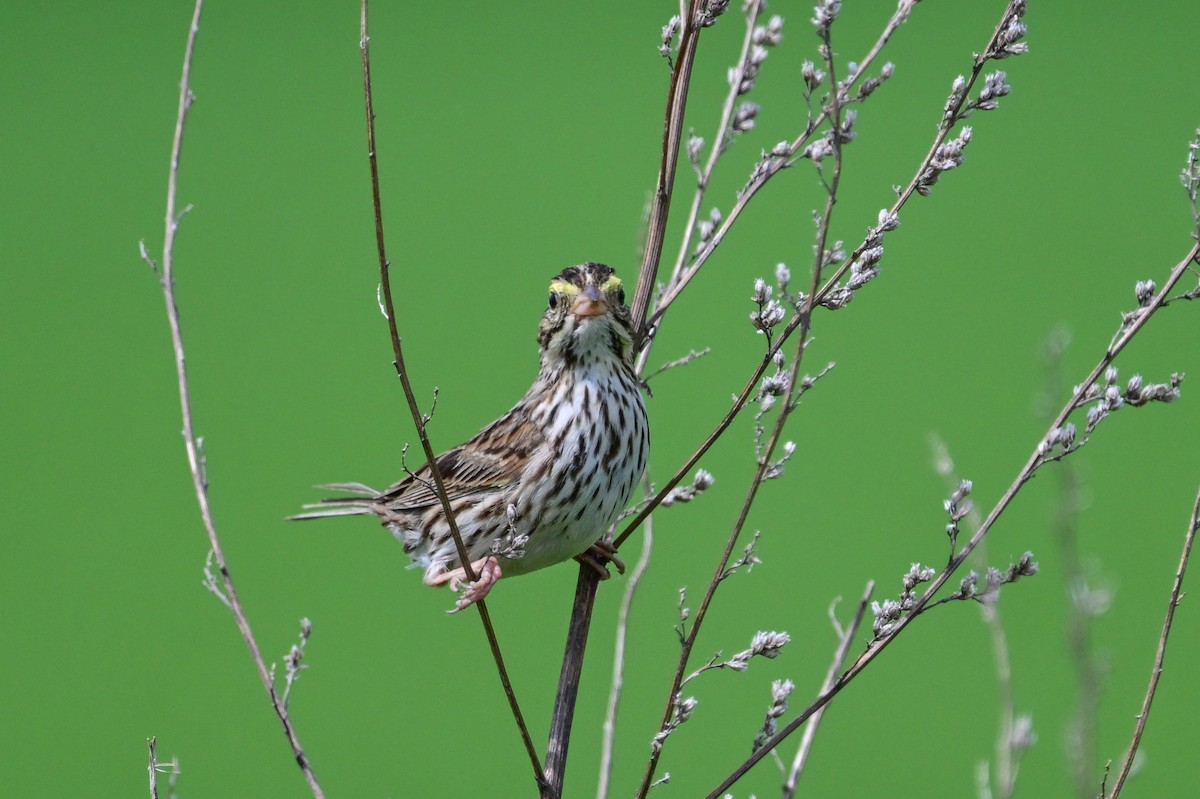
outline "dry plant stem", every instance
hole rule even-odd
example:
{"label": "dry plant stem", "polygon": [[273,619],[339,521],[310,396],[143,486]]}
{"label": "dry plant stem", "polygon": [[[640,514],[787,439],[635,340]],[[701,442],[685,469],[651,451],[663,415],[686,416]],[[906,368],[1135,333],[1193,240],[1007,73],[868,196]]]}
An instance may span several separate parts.
{"label": "dry plant stem", "polygon": [[[833,138],[833,172],[829,182],[825,206],[821,215],[816,239],[810,291],[805,304],[797,314],[800,331],[791,363],[790,378],[769,437],[764,447],[752,480],[713,574],[692,620],[691,626],[681,642],[681,650],[665,705],[658,732],[666,732],[674,715],[676,703],[687,671],[691,653],[718,587],[722,580],[766,473],[771,465],[773,454],[781,439],[783,430],[793,408],[807,341],[810,333],[816,288],[821,281],[830,221],[837,196],[842,165],[842,151],[839,138],[836,134]],[[638,794],[639,799],[643,799],[652,785],[663,748],[659,747],[651,752]],[[830,86],[837,87],[832,45],[826,28],[823,49]],[[840,129],[841,115],[838,93],[835,89],[830,94],[830,114],[835,130]]]}
{"label": "dry plant stem", "polygon": [[[574,713],[593,607],[599,584],[595,569],[582,563],[571,614],[563,659],[552,714],[546,757],[545,779],[540,786],[540,796],[544,799],[557,799],[562,796],[566,764]],[[592,572],[593,578],[589,579],[588,571]]]}
{"label": "dry plant stem", "polygon": [[[280,697],[275,690],[269,669],[261,653],[236,590],[217,532],[211,509],[198,438],[194,428],[179,311],[174,292],[173,247],[181,212],[177,211],[177,185],[183,138],[188,110],[191,104],[190,75],[203,1],[196,0],[184,54],[178,109],[170,160],[160,278],[172,340],[182,417],[182,432],[194,489],[213,558],[219,570],[224,594],[223,600],[233,614],[239,630],[250,652],[261,681],[279,718],[296,760],[314,796],[323,799],[324,795]],[[143,257],[155,266],[142,243]]]}
{"label": "dry plant stem", "polygon": [[648,517],[643,526],[643,546],[637,562],[627,579],[617,621],[613,673],[607,707],[602,729],[601,756],[597,792],[597,799],[607,799],[612,773],[616,723],[623,684],[627,631],[634,598],[648,568],[653,548],[653,517]]}
{"label": "dry plant stem", "polygon": [[[387,318],[394,357],[394,364],[429,467],[435,490],[450,528],[467,580],[474,581],[477,577],[470,564],[470,559],[461,537],[429,437],[405,366],[390,284],[390,263],[387,259],[382,218],[369,53],[368,0],[361,0],[360,45],[362,61],[368,152],[371,178],[376,240],[379,260],[382,301]],[[475,603],[509,705],[538,783],[544,784],[543,771],[508,674],[496,634],[485,602],[481,600]]]}
{"label": "dry plant stem", "polygon": [[[683,120],[691,73],[700,32],[698,21],[703,0],[690,0],[687,12],[681,21],[680,48],[671,78],[665,116],[660,169],[654,198],[651,205],[647,236],[632,306],[632,316],[635,327],[635,348],[647,339],[645,319],[662,252],[681,139]],[[552,719],[551,735],[547,750],[546,772],[555,782],[550,793],[543,788],[543,797],[558,798],[561,794],[565,762],[568,754],[569,730],[559,727],[560,721],[573,719],[590,618],[599,581],[598,573],[594,569],[580,568],[576,593]]]}
{"label": "dry plant stem", "polygon": [[[652,499],[626,526],[614,542],[618,547],[661,502],[664,497],[684,478],[735,418],[753,394],[759,380],[771,364],[771,359],[767,356],[758,366],[730,409],[709,435]],[[690,281],[701,263],[706,259],[750,197],[762,187],[765,177],[762,182],[750,185],[713,236],[713,241],[684,274],[683,283]],[[950,130],[939,124],[935,139],[907,187],[888,211],[897,215],[913,194],[920,177]],[[813,307],[826,297],[855,260],[866,250],[865,238],[817,292],[811,292]],[[894,14],[884,32],[869,53],[874,57],[905,18],[912,6],[903,6]],[[655,324],[681,290],[683,284],[678,283],[668,288],[646,326]],[[773,355],[807,317],[799,313],[789,321],[778,335],[768,356]],[[991,48],[1013,12],[1015,2],[1009,2],[985,51]],[[982,69],[982,63],[978,60],[962,97],[968,96]],[[828,116],[826,110],[809,127],[809,133]],[[868,64],[864,63],[856,73],[856,79],[865,74]],[[799,146],[799,139],[791,145],[794,152]]]}
{"label": "dry plant stem", "polygon": [[[834,685],[783,727],[742,763],[708,795],[708,799],[716,799],[776,746],[784,740],[851,682],[911,623],[918,617],[938,592],[979,545],[1041,463],[1036,446],[1023,468],[975,532],[948,563],[946,568],[932,581],[908,614],[900,618],[891,632],[871,643],[868,647]],[[1172,270],[1161,290],[1153,296],[1134,321],[1118,335],[1097,364],[1057,414],[1040,441],[1047,439],[1052,431],[1062,426],[1073,411],[1079,408],[1087,391],[1100,377],[1120,353],[1164,304],[1169,293],[1200,255],[1200,244],[1196,244]]]}
{"label": "dry plant stem", "polygon": [[[709,243],[666,289],[649,319],[648,325],[658,324],[666,311],[713,253],[750,201],[772,177],[792,162],[782,158],[772,160],[760,179],[746,186],[729,212],[715,230]],[[951,122],[969,96],[987,61],[983,56],[977,56],[961,98],[939,125],[936,136],[920,166],[890,209],[890,213],[897,214],[915,191],[920,177],[938,149],[954,126]],[[901,4],[888,22],[883,32],[861,62],[858,71],[839,96],[839,101],[848,96],[849,89],[868,72],[868,68],[901,23],[905,21],[914,3]],[[840,268],[833,272],[816,296],[818,301],[825,298],[867,246],[865,239],[844,261]],[[820,125],[828,119],[828,112],[824,109],[789,146],[788,151],[793,156],[800,151]],[[1010,0],[987,46],[980,52],[985,53],[991,50],[1014,13],[1019,0]]]}
{"label": "dry plant stem", "polygon": [[[772,431],[751,481],[751,483],[718,561],[713,575],[708,584],[687,632],[681,642],[681,649],[668,694],[658,732],[663,732],[668,728],[673,717],[677,698],[685,677],[693,648],[718,586],[721,582],[763,480],[766,470],[770,467],[772,454],[779,441],[797,383],[796,376],[801,360],[807,327],[803,325],[796,356],[793,360],[792,377],[782,402]],[[645,797],[653,783],[662,748],[651,751],[637,797]]]}
{"label": "dry plant stem", "polygon": [[1168,638],[1172,628],[1174,612],[1182,597],[1181,589],[1191,550],[1197,530],[1200,526],[1200,492],[1198,492],[1188,523],[1180,559],[1173,582],[1168,604],[1146,693],[1135,724],[1131,742],[1111,792],[1106,795],[1107,799],[1117,799],[1130,772],[1140,743],[1162,672]]}
{"label": "dry plant stem", "polygon": [[[838,629],[839,644],[819,693],[823,694],[829,690],[837,679],[838,673],[842,670],[852,642],[861,624],[874,589],[874,582],[869,580],[850,625],[844,629]],[[820,722],[826,708],[821,708],[813,716],[805,731],[782,789],[782,799],[794,799],[799,778],[806,764]],[[833,618],[833,610],[829,613]]]}
{"label": "dry plant stem", "polygon": [[645,245],[631,311],[636,333],[634,343],[635,350],[640,349],[648,332],[645,322],[665,240],[667,221],[675,178],[681,141],[684,115],[690,84],[690,79],[700,33],[699,16],[705,0],[689,0],[686,14],[682,16],[679,51],[671,76],[665,114],[660,166],[654,197],[651,205]]}

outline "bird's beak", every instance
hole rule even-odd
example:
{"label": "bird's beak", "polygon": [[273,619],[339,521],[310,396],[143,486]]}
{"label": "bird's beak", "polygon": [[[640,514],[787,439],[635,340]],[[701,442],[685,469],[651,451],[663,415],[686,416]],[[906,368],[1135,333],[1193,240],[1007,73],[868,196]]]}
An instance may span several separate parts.
{"label": "bird's beak", "polygon": [[609,305],[598,286],[588,285],[581,290],[572,307],[573,314],[578,317],[587,318],[598,316],[608,312]]}

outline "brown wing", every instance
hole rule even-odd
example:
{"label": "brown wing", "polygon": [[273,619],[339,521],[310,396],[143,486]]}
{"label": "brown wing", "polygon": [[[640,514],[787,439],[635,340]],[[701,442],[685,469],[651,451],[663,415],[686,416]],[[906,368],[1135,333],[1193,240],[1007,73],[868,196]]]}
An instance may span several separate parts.
{"label": "brown wing", "polygon": [[[524,422],[524,415],[518,406],[467,442],[439,456],[437,462],[449,499],[453,501],[459,498],[508,486],[518,478],[531,453],[544,438],[543,434]],[[395,510],[412,510],[430,506],[438,502],[429,468],[425,465],[412,476],[405,478],[380,495],[379,499]]]}

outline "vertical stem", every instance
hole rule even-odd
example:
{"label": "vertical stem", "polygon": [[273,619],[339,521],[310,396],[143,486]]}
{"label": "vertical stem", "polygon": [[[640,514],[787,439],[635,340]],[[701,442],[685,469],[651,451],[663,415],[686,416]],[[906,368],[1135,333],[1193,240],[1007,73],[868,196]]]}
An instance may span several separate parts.
{"label": "vertical stem", "polygon": [[566,644],[554,706],[546,755],[545,778],[541,794],[544,799],[557,799],[562,795],[567,755],[574,713],[591,618],[599,581],[597,569],[582,563],[570,619]]}
{"label": "vertical stem", "polygon": [[[679,151],[685,106],[700,29],[697,22],[704,0],[690,0],[686,18],[682,20],[680,48],[671,81],[665,115],[661,162],[654,200],[652,204],[647,239],[632,306],[632,317],[635,328],[635,349],[645,340],[644,324],[665,239],[666,226]],[[569,741],[569,728],[573,718],[591,614],[600,577],[594,568],[581,568],[579,575],[558,690],[552,717],[552,728],[547,756],[547,774],[553,771],[557,790],[549,793],[545,787],[541,796],[554,799],[560,797]]]}
{"label": "vertical stem", "polygon": [[690,0],[685,18],[681,20],[680,47],[671,79],[665,114],[660,167],[654,198],[651,206],[647,237],[631,311],[635,329],[635,351],[641,347],[646,338],[645,322],[663,248],[682,134],[683,120],[700,30],[698,19],[704,0]]}

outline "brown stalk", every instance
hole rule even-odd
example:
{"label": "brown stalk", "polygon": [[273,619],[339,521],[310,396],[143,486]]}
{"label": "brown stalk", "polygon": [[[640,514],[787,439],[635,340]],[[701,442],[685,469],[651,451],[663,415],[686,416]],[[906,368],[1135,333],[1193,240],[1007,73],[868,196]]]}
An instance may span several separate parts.
{"label": "brown stalk", "polygon": [[664,119],[660,167],[654,196],[650,210],[648,230],[631,311],[636,328],[635,351],[640,349],[648,334],[645,324],[651,296],[653,292],[665,240],[667,222],[673,191],[690,80],[700,33],[699,15],[706,4],[705,0],[689,0],[686,18],[681,20],[679,52],[672,72]]}
{"label": "brown stalk", "polygon": [[[772,357],[799,327],[804,317],[797,314],[784,326],[764,358],[753,371],[730,408],[709,434],[646,505],[639,511],[613,541],[618,548],[661,503],[663,499],[684,479],[735,419],[756,391],[759,381],[772,363]],[[673,278],[645,326],[659,325],[666,310],[711,254],[747,204],[770,177],[779,171],[780,167],[769,172],[761,181],[748,185],[714,234],[712,242],[697,256],[695,262],[686,269],[680,270],[678,279]],[[889,20],[883,32],[869,51],[847,89],[866,74],[868,67],[906,18],[911,5],[897,10]],[[829,110],[824,110],[790,146],[791,153],[797,152],[821,123],[828,119]],[[945,133],[939,130],[939,137],[914,174],[912,187],[929,164]],[[831,278],[814,296],[817,303],[826,296],[837,282]],[[896,214],[912,195],[911,189],[890,209]],[[866,248],[865,240],[846,261],[847,265]],[[647,350],[643,349],[639,362],[644,365]],[[846,266],[836,273],[839,278],[844,273]],[[1002,20],[1007,20],[1007,11]]]}
{"label": "brown stalk", "polygon": [[[393,364],[401,383],[410,414],[416,427],[437,495],[448,523],[467,579],[472,582],[476,577],[454,516],[437,460],[426,430],[425,420],[417,403],[405,365],[392,296],[390,280],[390,263],[386,255],[381,204],[369,55],[368,0],[361,0],[360,37],[368,150],[372,188],[372,197],[381,286],[381,300],[387,317],[394,358]],[[545,784],[544,774],[508,674],[498,640],[485,602],[481,600],[475,603],[510,708],[534,772],[535,779],[540,786]]]}
{"label": "brown stalk", "polygon": [[[705,0],[690,0],[686,18],[682,19],[679,51],[671,78],[665,114],[660,167],[654,198],[651,205],[647,237],[632,306],[632,316],[635,327],[635,348],[647,339],[645,320],[662,252],[679,151],[688,88],[700,32],[698,21]],[[576,703],[591,616],[600,577],[594,568],[581,565],[553,713],[546,758],[546,780],[541,793],[542,799],[558,799],[562,794],[568,750],[570,727]]]}

